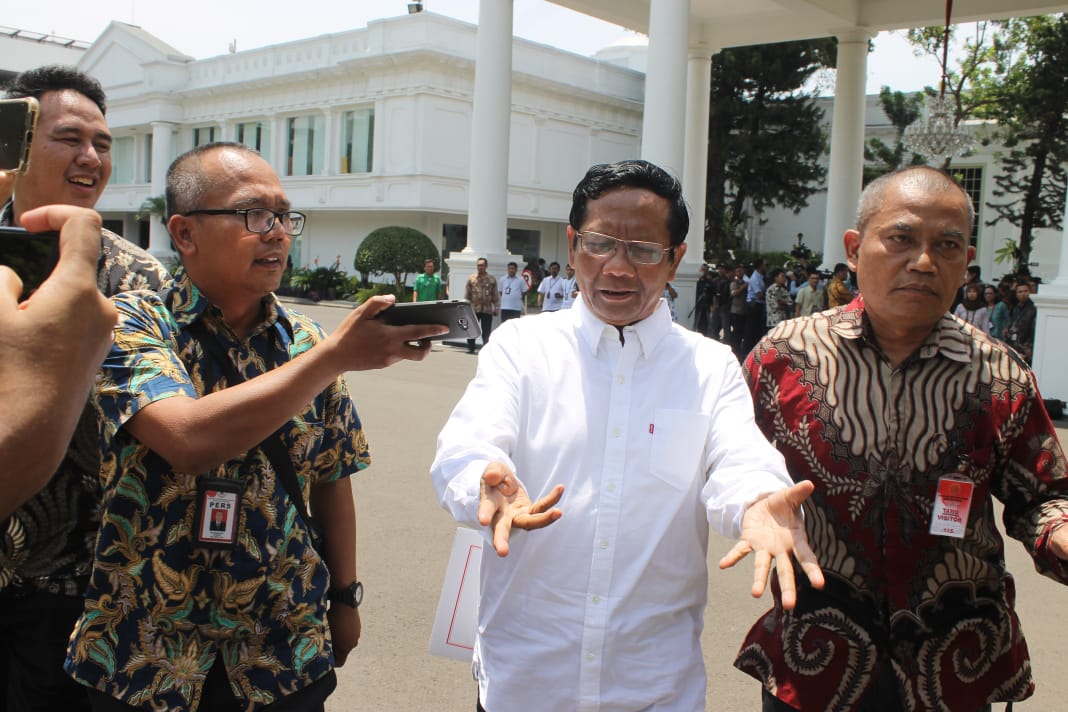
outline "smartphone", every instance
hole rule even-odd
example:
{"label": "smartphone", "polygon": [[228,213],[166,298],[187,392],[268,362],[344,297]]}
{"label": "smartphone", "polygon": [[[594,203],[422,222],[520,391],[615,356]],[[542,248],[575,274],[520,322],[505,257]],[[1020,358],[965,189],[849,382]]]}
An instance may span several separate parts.
{"label": "smartphone", "polygon": [[52,272],[56,265],[59,255],[59,232],[29,232],[22,228],[6,226],[0,226],[0,265],[4,265],[16,272],[22,281],[23,289],[20,301],[29,297]]}
{"label": "smartphone", "polygon": [[439,324],[450,327],[448,333],[430,337],[437,340],[452,339],[465,339],[478,338],[481,334],[479,322],[470,302],[463,300],[433,301],[397,303],[381,312],[378,317],[391,325]]}
{"label": "smartphone", "polygon": [[39,105],[37,100],[31,97],[27,98],[0,100],[0,170],[12,173],[23,173],[28,166],[29,152],[39,113]]}

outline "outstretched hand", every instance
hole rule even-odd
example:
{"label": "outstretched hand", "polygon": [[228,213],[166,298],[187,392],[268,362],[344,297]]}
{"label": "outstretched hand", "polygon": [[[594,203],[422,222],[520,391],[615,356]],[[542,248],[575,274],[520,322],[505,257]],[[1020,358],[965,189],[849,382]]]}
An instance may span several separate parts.
{"label": "outstretched hand", "polygon": [[494,461],[488,464],[482,476],[478,512],[480,525],[492,527],[494,548],[499,556],[503,557],[508,555],[510,534],[513,527],[529,530],[543,528],[554,522],[562,516],[562,511],[554,507],[560,500],[564,490],[563,485],[558,485],[547,495],[532,504],[526,491],[519,484],[513,472],[503,463]]}
{"label": "outstretched hand", "polygon": [[813,587],[817,589],[823,588],[824,582],[822,571],[808,543],[801,512],[801,506],[814,490],[814,483],[806,480],[763,497],[752,504],[743,516],[741,540],[718,562],[721,569],[731,567],[751,552],[755,551],[753,597],[758,598],[764,593],[773,558],[778,575],[783,608],[789,610],[796,606],[796,587],[791,555],[797,559]]}

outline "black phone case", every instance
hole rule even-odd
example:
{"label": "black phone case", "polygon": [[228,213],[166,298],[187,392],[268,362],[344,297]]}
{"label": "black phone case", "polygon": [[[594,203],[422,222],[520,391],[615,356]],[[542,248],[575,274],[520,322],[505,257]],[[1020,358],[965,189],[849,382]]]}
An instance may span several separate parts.
{"label": "black phone case", "polygon": [[395,326],[421,324],[438,324],[450,327],[448,333],[432,337],[437,340],[478,338],[481,334],[478,319],[470,303],[464,300],[444,300],[436,301],[397,303],[380,313],[379,317],[389,324]]}

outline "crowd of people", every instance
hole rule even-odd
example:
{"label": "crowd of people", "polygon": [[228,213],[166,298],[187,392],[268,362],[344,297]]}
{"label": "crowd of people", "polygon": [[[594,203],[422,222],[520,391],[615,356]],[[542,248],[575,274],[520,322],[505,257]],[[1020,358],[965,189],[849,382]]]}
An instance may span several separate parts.
{"label": "crowd of people", "polygon": [[[481,712],[588,709],[691,712],[705,708],[706,680],[700,641],[708,589],[708,531],[738,540],[717,565],[730,568],[752,553],[754,597],[771,588],[773,604],[742,640],[735,667],[754,678],[754,704],[767,712],[990,710],[992,703],[1026,699],[1035,689],[992,502],[1001,500],[1006,533],[1022,543],[1040,573],[1068,585],[1068,464],[1023,353],[1035,317],[1026,281],[1015,282],[1013,308],[964,276],[971,258],[972,201],[950,176],[930,167],[904,169],[874,180],[861,194],[857,226],[842,236],[847,259],[832,276],[723,264],[701,278],[699,333],[676,324],[670,303],[690,221],[679,180],[645,160],[591,166],[574,191],[567,229],[568,269],[554,262],[537,288],[541,314],[520,320],[527,285],[513,262],[498,280],[481,258],[464,289],[484,327],[477,371],[440,433],[427,487],[454,518],[484,536],[472,706]],[[0,266],[0,390],[10,410],[1,430],[0,645],[0,710],[321,712],[362,632],[352,476],[371,465],[370,447],[343,373],[425,359],[441,325],[390,326],[375,317],[395,301],[379,295],[356,307],[332,333],[276,298],[291,243],[307,224],[268,161],[242,143],[208,143],[177,156],[166,173],[166,225],[182,263],[171,276],[152,256],[106,230],[93,208],[109,179],[111,138],[100,84],[72,68],[46,67],[18,75],[7,96],[34,96],[42,107],[27,171],[16,178],[0,224],[61,231],[60,265],[24,302],[16,273]],[[447,292],[430,260],[412,299],[441,299]]]}

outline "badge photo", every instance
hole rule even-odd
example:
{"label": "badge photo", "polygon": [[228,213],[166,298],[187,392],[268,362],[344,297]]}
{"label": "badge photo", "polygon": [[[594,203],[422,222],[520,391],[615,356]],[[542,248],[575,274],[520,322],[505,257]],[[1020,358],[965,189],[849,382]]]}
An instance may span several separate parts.
{"label": "badge photo", "polygon": [[240,495],[240,489],[236,482],[226,480],[204,480],[198,483],[198,508],[196,534],[197,543],[203,546],[231,548],[237,541]]}

